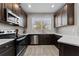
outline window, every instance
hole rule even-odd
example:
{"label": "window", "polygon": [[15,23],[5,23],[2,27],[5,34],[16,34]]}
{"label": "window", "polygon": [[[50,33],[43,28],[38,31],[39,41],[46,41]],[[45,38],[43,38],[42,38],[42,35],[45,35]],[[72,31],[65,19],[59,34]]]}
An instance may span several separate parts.
{"label": "window", "polygon": [[51,29],[51,16],[41,16],[37,17],[32,17],[32,28],[33,30],[44,31],[50,31]]}

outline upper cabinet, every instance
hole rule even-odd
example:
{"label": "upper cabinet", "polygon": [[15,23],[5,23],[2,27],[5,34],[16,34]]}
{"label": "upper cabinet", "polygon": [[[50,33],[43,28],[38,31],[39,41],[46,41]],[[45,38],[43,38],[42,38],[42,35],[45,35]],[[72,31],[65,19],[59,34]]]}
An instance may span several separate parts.
{"label": "upper cabinet", "polygon": [[62,15],[62,20],[61,18],[62,23],[62,26],[68,25],[67,22],[67,16],[68,18],[67,13],[67,5],[65,5],[62,9],[61,13]]}
{"label": "upper cabinet", "polygon": [[61,22],[61,16],[63,16],[59,13],[58,13],[57,17],[58,21],[57,19],[58,27],[62,25]]}
{"label": "upper cabinet", "polygon": [[2,13],[2,9],[1,11],[2,7],[2,2],[0,5],[0,19],[1,21]]}
{"label": "upper cabinet", "polygon": [[10,23],[16,24],[22,27],[24,27],[28,24],[24,23],[27,21],[27,16],[25,15],[27,15],[21,7],[19,3],[0,3],[0,21],[4,22],[8,23],[6,22],[12,22]]}
{"label": "upper cabinet", "polygon": [[74,4],[69,4],[67,5],[67,9],[68,21],[68,25],[73,25],[74,23]]}
{"label": "upper cabinet", "polygon": [[13,12],[19,16],[21,15],[21,9],[20,4],[14,3],[13,4]]}
{"label": "upper cabinet", "polygon": [[5,21],[5,17],[4,19],[5,15],[4,11],[5,5],[3,3],[0,3],[0,21]]}
{"label": "upper cabinet", "polygon": [[20,10],[19,13],[20,13],[19,16],[20,17],[19,22],[19,26],[23,27],[27,27],[27,14],[22,10],[24,9],[18,9]]}
{"label": "upper cabinet", "polygon": [[11,3],[4,3],[4,8],[10,9],[12,12],[13,8],[13,4]]}
{"label": "upper cabinet", "polygon": [[69,3],[67,4],[66,4],[59,10],[54,14],[54,19],[55,27],[59,27],[63,26],[74,25],[74,4],[73,3]]}

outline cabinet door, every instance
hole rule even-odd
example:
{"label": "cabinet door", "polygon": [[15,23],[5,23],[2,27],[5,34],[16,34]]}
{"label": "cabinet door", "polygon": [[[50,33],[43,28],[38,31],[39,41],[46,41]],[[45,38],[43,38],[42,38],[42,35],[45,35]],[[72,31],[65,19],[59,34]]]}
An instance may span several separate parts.
{"label": "cabinet door", "polygon": [[1,12],[2,16],[2,20],[5,21],[6,21],[5,17],[6,15],[4,9],[7,8],[11,10],[11,12],[13,8],[12,7],[12,3],[2,3],[2,14]]}
{"label": "cabinet door", "polygon": [[67,25],[67,13],[64,13],[62,16],[62,26]]}
{"label": "cabinet door", "polygon": [[39,44],[41,45],[42,44],[46,44],[45,40],[46,41],[44,38],[44,35],[38,35]]}
{"label": "cabinet door", "polygon": [[[58,15],[57,17],[57,19],[55,18],[56,27],[59,27],[59,26],[65,26],[65,25],[74,25],[74,3],[69,3],[65,5],[64,7],[62,7],[62,9],[60,9],[60,11],[58,11],[60,14],[58,15],[58,13],[56,12],[56,15]],[[62,12],[61,12],[62,11]],[[57,20],[58,19],[58,20]]]}
{"label": "cabinet door", "polygon": [[5,15],[4,11],[5,5],[6,4],[2,3],[2,8],[1,6],[2,10],[2,14],[1,12],[2,18],[1,16],[2,20],[2,21],[6,21],[5,17],[4,19]]}
{"label": "cabinet door", "polygon": [[62,26],[61,22],[62,24],[62,20],[61,15],[62,17],[61,13],[58,13],[55,17],[55,27],[58,27]]}
{"label": "cabinet door", "polygon": [[64,7],[62,11],[62,26],[67,25],[67,5],[65,6]]}
{"label": "cabinet door", "polygon": [[21,9],[18,3],[13,3],[13,11],[16,15],[20,16],[21,12]]}
{"label": "cabinet door", "polygon": [[63,44],[59,43],[58,47],[59,49],[59,56],[63,56],[64,54],[64,48]]}
{"label": "cabinet door", "polygon": [[52,39],[53,38],[49,35],[44,35],[40,34],[42,35],[38,35],[38,40],[40,45],[44,45],[42,44],[47,45],[53,44]]}
{"label": "cabinet door", "polygon": [[13,4],[11,3],[4,3],[5,7],[6,8],[10,9],[12,12],[13,8]]}
{"label": "cabinet door", "polygon": [[58,18],[59,17],[55,16],[55,27],[58,27]]}
{"label": "cabinet door", "polygon": [[61,19],[61,14],[58,15],[58,20],[57,21],[58,23],[58,27],[61,26],[61,22],[62,24]]}
{"label": "cabinet door", "polygon": [[0,3],[0,21],[2,18],[2,3]]}
{"label": "cabinet door", "polygon": [[68,19],[68,25],[74,25],[74,3],[70,3],[72,4],[67,4],[68,7],[67,7]]}

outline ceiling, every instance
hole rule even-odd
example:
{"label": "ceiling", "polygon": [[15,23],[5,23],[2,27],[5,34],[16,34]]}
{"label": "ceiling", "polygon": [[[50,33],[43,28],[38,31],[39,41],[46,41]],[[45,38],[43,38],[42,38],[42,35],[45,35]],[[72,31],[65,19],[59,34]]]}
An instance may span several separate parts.
{"label": "ceiling", "polygon": [[[22,3],[20,4],[23,9],[26,13],[54,13],[55,12],[62,7],[65,3]],[[28,7],[28,5],[31,5],[31,8]],[[52,9],[51,5],[55,5],[54,6]]]}

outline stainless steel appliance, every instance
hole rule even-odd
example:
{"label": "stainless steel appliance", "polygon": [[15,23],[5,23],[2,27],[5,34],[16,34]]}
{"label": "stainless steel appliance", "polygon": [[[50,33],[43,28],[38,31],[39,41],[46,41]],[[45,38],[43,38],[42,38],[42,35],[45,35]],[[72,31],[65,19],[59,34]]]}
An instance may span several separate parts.
{"label": "stainless steel appliance", "polygon": [[16,31],[14,30],[0,30],[0,39],[7,39],[5,40],[10,39],[14,39],[15,43],[14,42],[15,46],[15,54],[16,56],[23,55],[24,52],[27,44],[26,37],[26,35],[22,35],[18,36],[16,35]]}
{"label": "stainless steel appliance", "polygon": [[9,9],[7,8],[3,9],[5,10],[5,18],[9,24],[16,25],[20,24],[19,23],[19,21],[20,17],[18,16]]}
{"label": "stainless steel appliance", "polygon": [[[0,45],[0,50],[1,48],[0,52],[0,56],[15,56],[16,55],[15,50],[16,52],[15,48],[15,44],[16,34],[15,30],[0,30],[0,39],[1,43],[3,41],[8,41],[8,42],[3,43],[5,44]],[[11,40],[9,41],[7,40]],[[12,51],[12,52],[11,53],[11,51]]]}
{"label": "stainless steel appliance", "polygon": [[38,35],[33,35],[31,38],[31,44],[38,44]]}
{"label": "stainless steel appliance", "polygon": [[26,36],[24,35],[20,36],[16,39],[16,55],[18,56],[22,56],[24,53],[26,46],[27,42],[26,44]]}

